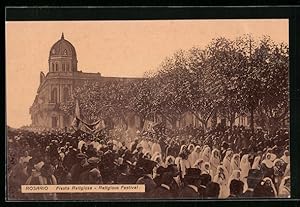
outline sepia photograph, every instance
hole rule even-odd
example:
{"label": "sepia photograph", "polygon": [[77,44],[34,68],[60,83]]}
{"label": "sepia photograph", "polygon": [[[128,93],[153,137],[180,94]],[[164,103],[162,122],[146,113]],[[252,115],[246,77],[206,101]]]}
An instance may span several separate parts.
{"label": "sepia photograph", "polygon": [[221,199],[225,200],[291,198],[290,151],[289,61],[289,19],[194,19],[190,20],[121,20],[73,21],[7,21],[5,38],[6,68],[6,188],[8,201],[57,200],[149,199],[203,200],[210,199]]}

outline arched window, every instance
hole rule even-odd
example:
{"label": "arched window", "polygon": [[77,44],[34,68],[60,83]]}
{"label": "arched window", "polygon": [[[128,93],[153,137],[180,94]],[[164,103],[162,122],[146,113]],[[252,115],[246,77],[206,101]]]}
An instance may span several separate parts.
{"label": "arched window", "polygon": [[54,64],[53,62],[52,64],[52,72],[54,72],[55,71]]}
{"label": "arched window", "polygon": [[51,94],[51,102],[53,103],[57,103],[57,88],[53,88],[55,89],[52,89]]}
{"label": "arched window", "polygon": [[63,72],[65,72],[65,64],[63,62],[62,67]]}
{"label": "arched window", "polygon": [[56,67],[55,71],[58,71],[58,63],[56,63]]}
{"label": "arched window", "polygon": [[67,71],[69,71],[69,63],[66,63]]}
{"label": "arched window", "polygon": [[64,51],[64,55],[67,55],[67,50],[65,49]]}
{"label": "arched window", "polygon": [[64,102],[68,100],[69,98],[69,90],[66,86],[63,90],[63,100]]}

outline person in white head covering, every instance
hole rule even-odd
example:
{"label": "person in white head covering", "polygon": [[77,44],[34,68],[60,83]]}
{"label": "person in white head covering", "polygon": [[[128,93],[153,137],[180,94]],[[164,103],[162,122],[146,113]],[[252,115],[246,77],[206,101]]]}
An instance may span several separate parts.
{"label": "person in white head covering", "polygon": [[157,175],[157,168],[161,166],[164,166],[164,163],[163,163],[161,154],[157,153],[152,159],[155,163],[156,161],[156,165],[153,169],[153,177],[156,177]]}
{"label": "person in white head covering", "polygon": [[281,158],[286,164],[290,164],[290,158],[289,151],[287,150],[285,150],[283,156]]}
{"label": "person in white head covering", "polygon": [[142,152],[144,153],[148,151],[151,151],[151,148],[148,142],[149,141],[147,141],[145,136],[141,137],[143,138],[141,142],[140,141],[140,145],[143,147],[143,151]]}
{"label": "person in white head covering", "polygon": [[209,146],[205,144],[204,147],[203,145],[200,153],[200,158],[202,158],[203,153],[206,148],[207,147]]}
{"label": "person in white head covering", "polygon": [[261,163],[261,166],[263,170],[266,177],[272,177],[274,173],[273,166],[273,161],[271,159],[271,154],[269,153],[268,152],[265,158]]}
{"label": "person in white head covering", "polygon": [[240,158],[239,154],[234,154],[231,160],[230,169],[229,174],[231,175],[234,170],[239,170],[240,168]]}
{"label": "person in white head covering", "polygon": [[170,155],[171,156],[167,156],[165,161],[165,165],[163,166],[168,167],[170,165],[176,164],[175,163],[175,157]]}
{"label": "person in white head covering", "polygon": [[193,164],[195,165],[192,165],[192,168],[197,168],[201,170],[203,167],[204,162],[203,159],[200,159],[196,160],[197,161]]}
{"label": "person in white head covering", "polygon": [[252,166],[252,169],[255,169],[260,170],[260,164],[261,156],[259,155],[257,155],[254,159]]}
{"label": "person in white head covering", "polygon": [[268,153],[270,156],[270,160],[273,161],[278,157],[273,153],[273,149],[277,146],[272,147],[274,148],[268,148],[266,152],[266,156]]}
{"label": "person in white head covering", "polygon": [[188,159],[192,166],[196,161],[196,160],[200,159],[201,155],[200,152],[201,154],[201,150],[200,146],[196,146],[192,152],[189,156]]}
{"label": "person in white head covering", "polygon": [[146,151],[143,156],[143,158],[147,159],[151,159],[152,157],[151,152],[150,151]]}
{"label": "person in white head covering", "polygon": [[182,156],[185,152],[187,148],[187,146],[186,145],[182,145],[180,148],[179,154],[178,155],[175,160],[175,163],[178,167],[180,159],[182,159]]}
{"label": "person in white head covering", "polygon": [[202,158],[204,161],[205,162],[209,162],[210,160],[211,153],[211,149],[208,145],[204,150],[202,154]]}
{"label": "person in white head covering", "polygon": [[251,165],[248,158],[249,158],[249,154],[246,154],[242,156],[240,164],[241,174],[241,180],[245,183],[246,183],[245,181],[245,177],[248,176],[248,173],[251,168]]}
{"label": "person in white head covering", "polygon": [[226,169],[228,173],[230,170],[231,156],[232,158],[233,152],[232,150],[227,150],[225,156],[223,160],[223,164],[222,164]]}
{"label": "person in white head covering", "polygon": [[289,176],[290,176],[290,165],[289,163],[286,167],[284,174],[284,177]]}
{"label": "person in white head covering", "polygon": [[184,145],[180,147],[182,148],[181,149],[179,154],[177,158],[176,156],[175,163],[177,166],[181,174],[181,178],[185,178],[184,177],[186,173],[186,169],[190,168],[191,166],[191,165],[188,159],[188,155],[187,153],[186,146]]}
{"label": "person in white head covering", "polygon": [[271,178],[267,177],[266,176],[263,180],[266,184],[267,182],[269,186],[270,185],[272,187],[274,195],[274,197],[277,197],[277,192],[275,187]]}
{"label": "person in white head covering", "polygon": [[159,153],[157,153],[150,159],[156,162],[158,166],[163,166],[164,164],[162,159],[162,155]]}
{"label": "person in white head covering", "polygon": [[220,188],[219,198],[227,198],[227,189],[228,177],[228,173],[225,167],[221,165],[220,164],[217,168],[217,172],[213,179],[213,183],[214,182],[219,184]]}
{"label": "person in white head covering", "polygon": [[278,197],[283,198],[290,198],[291,195],[290,190],[290,176],[287,176],[283,178],[279,187],[278,193]]}
{"label": "person in white head covering", "polygon": [[220,151],[218,149],[214,149],[213,148],[212,153],[210,160],[210,163],[213,176],[211,177],[214,177],[215,176],[217,171],[217,167],[220,165]]}
{"label": "person in white head covering", "polygon": [[287,164],[281,159],[276,159],[275,161],[274,159],[273,165],[274,163],[273,167],[274,173],[274,184],[276,187],[276,189],[279,189],[279,185],[281,184],[281,180],[283,179],[286,167]]}
{"label": "person in white head covering", "polygon": [[230,195],[230,184],[232,180],[237,180],[241,181],[241,171],[239,170],[233,170],[232,174],[230,175],[227,183],[227,190],[225,194],[227,197]]}
{"label": "person in white head covering", "polygon": [[189,144],[187,149],[189,153],[192,153],[193,152],[195,147],[194,144],[190,143],[192,144]]}
{"label": "person in white head covering", "polygon": [[202,164],[201,174],[207,174],[211,176],[212,179],[213,177],[213,176],[212,172],[210,168],[211,166],[209,162],[204,162],[206,163]]}

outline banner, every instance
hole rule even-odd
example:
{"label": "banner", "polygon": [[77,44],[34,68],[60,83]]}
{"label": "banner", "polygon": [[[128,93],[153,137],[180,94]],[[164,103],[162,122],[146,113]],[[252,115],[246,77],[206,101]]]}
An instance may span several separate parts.
{"label": "banner", "polygon": [[91,124],[89,124],[85,122],[81,119],[81,115],[80,110],[79,103],[78,99],[76,99],[75,108],[75,117],[71,125],[75,131],[79,131],[78,130],[82,131],[86,133],[93,134],[95,134],[99,132],[106,127],[105,126],[104,120],[99,120]]}
{"label": "banner", "polygon": [[92,124],[88,124],[83,121],[77,117],[75,117],[72,123],[72,126],[75,131],[79,131],[78,130],[82,131],[86,133],[93,134],[95,134],[99,132],[106,127],[104,121],[105,120],[100,120]]}

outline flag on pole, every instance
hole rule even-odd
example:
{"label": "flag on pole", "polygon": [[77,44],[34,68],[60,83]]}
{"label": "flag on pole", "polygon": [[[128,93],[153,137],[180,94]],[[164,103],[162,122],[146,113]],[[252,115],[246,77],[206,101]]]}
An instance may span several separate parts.
{"label": "flag on pole", "polygon": [[79,105],[79,103],[78,99],[76,99],[75,108],[75,116],[79,118],[81,117]]}

